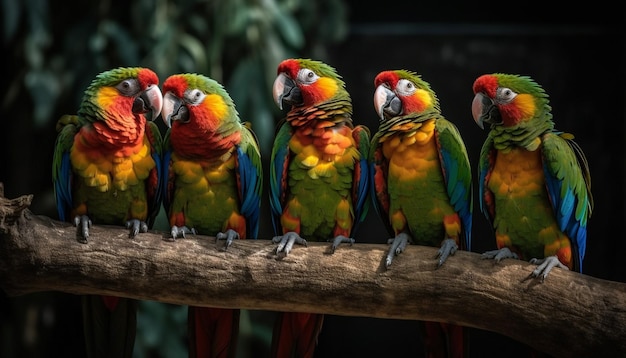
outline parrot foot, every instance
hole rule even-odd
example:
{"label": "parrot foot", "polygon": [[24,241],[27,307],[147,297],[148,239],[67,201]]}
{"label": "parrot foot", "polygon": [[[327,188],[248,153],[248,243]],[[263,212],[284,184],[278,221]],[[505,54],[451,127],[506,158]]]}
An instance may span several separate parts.
{"label": "parrot foot", "polygon": [[185,238],[187,234],[192,233],[190,234],[196,235],[197,233],[195,229],[196,228],[191,228],[191,229],[186,226],[179,227],[177,226],[172,226],[171,231],[171,236],[170,238],[166,238],[167,241],[174,241],[178,238],[180,237]]}
{"label": "parrot foot", "polygon": [[442,243],[440,248],[435,258],[439,258],[438,265],[437,267],[441,267],[448,257],[455,254],[458,249],[458,245],[454,239],[446,238]]}
{"label": "parrot foot", "polygon": [[131,219],[126,222],[126,229],[130,229],[129,238],[134,238],[139,232],[144,233],[148,231],[148,227],[146,222],[138,220],[139,219]]}
{"label": "parrot foot", "polygon": [[89,230],[92,226],[92,222],[87,215],[79,215],[74,218],[74,224],[77,228],[79,232],[77,240],[81,243],[87,243],[89,236]]}
{"label": "parrot foot", "polygon": [[509,248],[504,247],[504,248],[484,252],[481,256],[482,259],[494,259],[496,263],[508,258],[518,259],[519,258],[517,254],[512,252],[511,252]]}
{"label": "parrot foot", "polygon": [[386,258],[385,265],[387,269],[391,265],[393,258],[403,252],[405,248],[409,241],[409,235],[405,233],[400,233],[394,238],[388,240],[388,244],[391,244],[391,248],[390,248]]}
{"label": "parrot foot", "polygon": [[240,239],[240,235],[235,231],[231,229],[229,229],[225,232],[220,232],[216,234],[216,242],[220,240],[226,240],[222,250],[225,251],[231,246],[232,242],[236,239]]}
{"label": "parrot foot", "polygon": [[354,244],[355,240],[352,238],[347,237],[342,235],[338,235],[333,239],[333,243],[330,248],[330,252],[331,254],[335,252],[336,248],[342,243],[349,243],[350,245]]}
{"label": "parrot foot", "polygon": [[560,262],[557,256],[550,256],[543,259],[534,258],[529,261],[531,264],[535,264],[539,266],[529,275],[533,278],[539,277],[541,278],[541,282],[543,282],[549,273],[554,267],[558,267],[564,269],[569,270],[569,268]]}
{"label": "parrot foot", "polygon": [[281,236],[275,236],[272,240],[273,243],[279,243],[275,251],[277,255],[286,256],[291,250],[294,244],[297,243],[302,245],[307,246],[306,240],[301,237],[297,233],[293,232],[288,232]]}

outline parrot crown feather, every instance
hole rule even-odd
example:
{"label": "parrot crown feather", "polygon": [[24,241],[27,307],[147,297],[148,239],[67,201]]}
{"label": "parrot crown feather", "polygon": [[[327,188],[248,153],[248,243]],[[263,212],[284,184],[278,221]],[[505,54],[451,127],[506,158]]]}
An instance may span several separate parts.
{"label": "parrot crown feather", "polygon": [[341,75],[339,75],[335,68],[323,62],[315,60],[309,59],[295,59],[291,60],[283,61],[283,65],[278,68],[278,73],[285,71],[285,66],[293,69],[291,74],[295,74],[301,68],[309,68],[320,76],[323,77],[329,77],[335,79],[341,88],[345,88],[345,83],[342,79]]}
{"label": "parrot crown feather", "polygon": [[421,75],[413,71],[405,70],[396,70],[395,72],[400,76],[398,77],[409,80],[415,84],[418,88],[424,90],[428,92],[432,98],[432,104],[434,109],[438,112],[441,112],[440,107],[439,100],[435,92],[432,88],[429,82],[422,79]]}
{"label": "parrot crown feather", "polygon": [[522,75],[515,75],[499,73],[494,74],[498,79],[498,83],[500,87],[507,87],[518,93],[524,93],[532,95],[536,99],[538,109],[537,116],[541,116],[543,120],[552,121],[552,115],[551,111],[552,109],[549,103],[549,96],[542,86],[535,82],[531,77]]}
{"label": "parrot crown feather", "polygon": [[506,87],[510,88],[519,93],[528,93],[538,98],[548,98],[548,95],[542,87],[535,81],[531,77],[523,75],[516,75],[500,73],[496,73],[492,75],[498,79],[498,84],[502,87]]}
{"label": "parrot crown feather", "polygon": [[221,96],[227,106],[233,115],[237,117],[237,121],[239,122],[238,114],[234,101],[231,97],[229,93],[223,85],[214,79],[203,75],[195,74],[183,74],[187,81],[187,88],[195,88],[203,90],[207,94],[216,94]]}
{"label": "parrot crown feather", "polygon": [[95,89],[100,87],[107,86],[112,86],[116,84],[122,80],[129,78],[139,78],[139,72],[144,68],[136,67],[121,67],[102,72],[97,75],[93,80],[87,90],[87,91]]}
{"label": "parrot crown feather", "polygon": [[215,93],[221,95],[227,103],[230,105],[234,103],[229,94],[222,84],[212,78],[201,74],[193,73],[183,73],[169,76],[166,81],[168,90],[173,91],[175,95],[182,97],[185,90],[192,88],[197,89],[201,89],[207,93],[211,94]]}

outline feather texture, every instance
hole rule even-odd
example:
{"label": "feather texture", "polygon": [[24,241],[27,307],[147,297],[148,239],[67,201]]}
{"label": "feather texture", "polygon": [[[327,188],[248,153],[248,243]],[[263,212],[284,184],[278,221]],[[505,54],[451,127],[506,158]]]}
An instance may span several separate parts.
{"label": "feather texture", "polygon": [[[295,242],[306,245],[306,240],[323,241],[332,241],[331,252],[342,242],[351,242],[358,226],[368,211],[369,175],[367,168],[367,157],[370,135],[368,127],[353,124],[351,99],[342,80],[333,67],[322,62],[308,59],[287,59],[279,64],[273,88],[274,99],[279,107],[287,110],[286,116],[277,127],[270,163],[270,201],[278,255],[287,255]],[[323,315],[307,313],[285,313],[280,313],[274,331],[272,349],[272,357],[312,357],[323,322]]]}
{"label": "feather texture", "polygon": [[[520,258],[537,260],[541,263],[550,256],[557,257],[561,266],[581,272],[586,247],[587,221],[592,212],[593,202],[588,164],[583,152],[571,135],[555,130],[547,93],[531,77],[508,74],[495,73],[478,77],[473,85],[475,96],[471,110],[478,125],[489,124],[489,133],[481,151],[479,166],[479,192],[481,209],[495,229],[497,249],[507,248]],[[532,274],[545,279],[551,268],[542,266]]]}
{"label": "feather texture", "polygon": [[[59,219],[76,223],[78,241],[87,244],[91,222],[101,225],[121,225],[130,228],[130,238],[151,228],[161,205],[161,154],[162,138],[156,125],[145,118],[148,113],[154,118],[161,112],[162,98],[156,74],[148,68],[116,68],[97,75],[85,92],[77,114],[62,116],[57,123],[58,132],[53,159],[53,180]],[[83,296],[83,312],[87,353],[91,357],[102,356],[131,357],[135,338],[137,302],[131,299],[106,296]]]}
{"label": "feather texture", "polygon": [[[227,250],[235,239],[257,239],[262,191],[262,170],[260,152],[257,139],[249,124],[241,122],[232,99],[222,85],[210,78],[199,74],[186,73],[173,75],[166,79],[163,86],[164,95],[163,120],[170,127],[166,133],[163,165],[165,169],[164,194],[164,206],[168,215],[172,236],[169,240],[173,241],[190,233],[214,236],[219,240],[226,240],[221,249]],[[188,314],[190,357],[235,357],[239,322],[240,310],[198,307],[189,307]]]}
{"label": "feather texture", "polygon": [[[371,194],[376,210],[389,233],[391,246],[385,262],[388,268],[396,255],[400,254],[407,243],[439,247],[438,266],[442,265],[449,256],[454,254],[458,248],[471,250],[472,203],[471,171],[465,145],[457,128],[441,114],[438,100],[430,85],[416,73],[404,70],[392,70],[379,73],[375,79],[374,105],[380,120],[380,125],[371,142],[369,160],[372,177]],[[463,327],[455,325],[436,322],[421,322],[426,356],[431,357],[463,357],[467,351],[467,337]]]}

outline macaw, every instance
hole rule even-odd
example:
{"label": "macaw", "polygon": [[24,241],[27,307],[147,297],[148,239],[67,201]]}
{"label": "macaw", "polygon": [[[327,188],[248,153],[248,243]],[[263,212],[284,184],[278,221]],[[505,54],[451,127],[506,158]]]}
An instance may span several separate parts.
{"label": "macaw", "polygon": [[[223,250],[227,249],[235,239],[257,238],[259,222],[262,187],[262,168],[260,151],[257,139],[249,124],[241,122],[233,101],[223,86],[216,81],[203,75],[187,73],[172,75],[165,80],[163,86],[164,99],[162,117],[168,128],[164,138],[164,204],[171,228],[171,241],[190,233],[215,236],[217,241],[224,240]],[[226,309],[189,306],[188,312],[189,346],[190,357],[235,357],[240,311],[236,309]]]}
{"label": "macaw", "polygon": [[[373,103],[380,120],[378,131],[372,136],[369,158],[372,181],[371,194],[376,211],[392,237],[389,241],[391,247],[385,259],[386,268],[390,266],[394,257],[402,252],[408,243],[438,247],[436,267],[440,266],[459,249],[470,251],[473,205],[471,168],[465,145],[456,126],[442,115],[438,99],[431,87],[418,73],[405,70],[390,70],[380,72],[374,79],[375,89]],[[449,356],[460,357],[466,353],[466,335],[462,326],[436,322],[423,322],[425,349],[428,357]]]}
{"label": "macaw", "polygon": [[510,74],[495,73],[478,76],[473,85],[474,98],[472,104],[473,119],[482,130],[487,123],[490,130],[482,148],[478,167],[480,208],[494,229],[497,249],[483,253],[483,258],[493,259],[497,262],[507,258],[517,258],[527,260],[538,266],[529,276],[539,278],[543,282],[551,270],[556,267],[582,272],[582,264],[585,253],[588,221],[592,213],[593,205],[589,167],[583,151],[570,134],[555,130],[547,92],[530,77]]}
{"label": "macaw", "polygon": [[[276,78],[273,85],[273,97],[280,109],[287,108],[286,117],[279,123],[273,145],[270,161],[270,203],[274,228],[276,236],[272,240],[277,243],[276,252],[281,258],[288,254],[295,243],[306,245],[308,240],[321,241],[332,241],[330,252],[334,252],[341,243],[354,243],[353,235],[367,213],[369,180],[367,168],[367,157],[370,133],[366,126],[353,124],[351,99],[343,81],[334,68],[320,61],[308,59],[286,59],[278,65]],[[286,313],[279,313],[273,336],[272,357],[312,357],[323,322],[323,315],[308,313]]]}
{"label": "macaw", "polygon": [[[159,116],[162,105],[162,94],[158,86],[158,77],[151,69],[120,67],[98,74],[85,91],[77,115],[65,115],[56,123],[58,132],[53,159],[53,182],[59,220],[73,222],[77,229],[78,242],[87,244],[90,237],[91,222],[102,225],[125,225],[129,230],[130,239],[151,228],[161,206],[160,180],[161,176],[161,135],[155,123],[145,118],[150,112],[152,120]],[[133,299],[107,296],[88,295],[83,297],[84,326],[87,354],[91,357],[102,356],[131,357],[135,338],[137,301]]]}

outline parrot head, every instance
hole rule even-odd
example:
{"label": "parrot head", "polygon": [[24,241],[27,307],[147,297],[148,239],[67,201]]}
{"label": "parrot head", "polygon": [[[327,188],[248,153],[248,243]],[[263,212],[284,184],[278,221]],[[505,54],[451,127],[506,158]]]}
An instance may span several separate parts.
{"label": "parrot head", "polygon": [[472,113],[474,120],[480,128],[484,129],[484,123],[494,126],[513,127],[520,125],[531,125],[533,121],[550,121],[551,117],[547,94],[531,77],[507,74],[496,73],[483,75],[477,78],[473,85],[474,98],[472,104]]}
{"label": "parrot head", "polygon": [[345,84],[334,68],[322,62],[308,59],[287,59],[280,63],[277,70],[278,74],[273,85],[273,98],[282,111],[284,105],[295,107],[304,106],[309,107],[324,102],[341,94],[348,97],[348,93],[345,89]]}
{"label": "parrot head", "polygon": [[434,92],[426,81],[422,80],[420,76],[414,72],[403,70],[382,71],[375,77],[374,84],[376,89],[374,95],[374,103],[375,109],[381,121],[387,119],[412,113],[421,113],[429,109],[433,109],[439,112],[439,105],[438,100]]}
{"label": "parrot head", "polygon": [[178,155],[190,158],[203,158],[218,157],[227,152],[231,151],[241,140],[241,123],[233,100],[223,86],[216,81],[204,75],[192,73],[170,75],[163,83],[164,100],[162,114],[162,118],[166,125],[171,129],[169,133],[171,144]]}
{"label": "parrot head", "polygon": [[187,124],[193,119],[198,130],[213,131],[225,120],[238,118],[234,103],[230,96],[221,84],[211,78],[198,74],[185,73],[173,75],[167,78],[163,85],[164,100],[162,115],[163,120],[168,127]]}
{"label": "parrot head", "polygon": [[120,120],[146,114],[151,111],[151,120],[155,119],[159,116],[162,106],[162,94],[158,86],[159,82],[157,75],[150,69],[138,67],[130,68],[124,66],[98,74],[86,90],[77,115],[90,120]]}

